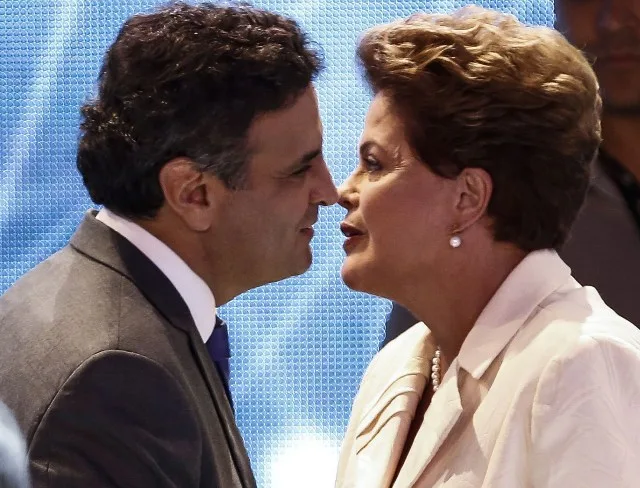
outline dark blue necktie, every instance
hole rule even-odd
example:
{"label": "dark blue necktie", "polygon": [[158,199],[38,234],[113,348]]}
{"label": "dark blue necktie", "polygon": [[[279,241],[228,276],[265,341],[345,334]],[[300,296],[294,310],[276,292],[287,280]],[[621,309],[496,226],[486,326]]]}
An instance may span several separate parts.
{"label": "dark blue necktie", "polygon": [[233,406],[229,384],[230,370],[230,349],[228,332],[226,323],[218,317],[216,317],[216,322],[211,336],[206,343],[208,351],[217,368],[225,388],[226,393],[230,403]]}

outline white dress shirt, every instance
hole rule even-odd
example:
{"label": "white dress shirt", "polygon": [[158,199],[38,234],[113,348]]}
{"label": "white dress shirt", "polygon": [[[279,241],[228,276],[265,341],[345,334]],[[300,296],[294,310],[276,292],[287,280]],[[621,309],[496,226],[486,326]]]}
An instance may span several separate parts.
{"label": "white dress shirt", "polygon": [[570,276],[570,270],[553,251],[539,251],[529,254],[506,279],[481,314],[446,373],[431,402],[403,464],[399,464],[410,427],[424,389],[430,387],[431,362],[437,346],[425,323],[418,323],[383,348],[372,361],[360,385],[341,452],[336,486],[342,488],[559,488],[635,488],[640,486],[640,331],[607,307],[594,288],[581,286]]}
{"label": "white dress shirt", "polygon": [[208,286],[176,253],[160,240],[138,225],[127,219],[122,217],[103,207],[95,217],[100,221],[121,235],[135,246],[162,271],[176,289],[186,304],[203,341],[207,341],[211,335],[216,321],[216,306],[213,294]]}

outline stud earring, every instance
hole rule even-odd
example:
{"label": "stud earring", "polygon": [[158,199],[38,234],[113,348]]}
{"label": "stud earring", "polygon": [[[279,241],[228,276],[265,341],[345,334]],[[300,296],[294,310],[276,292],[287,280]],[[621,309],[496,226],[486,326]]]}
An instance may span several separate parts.
{"label": "stud earring", "polygon": [[460,237],[461,236],[455,235],[450,238],[449,243],[452,248],[457,248],[461,246],[462,241]]}

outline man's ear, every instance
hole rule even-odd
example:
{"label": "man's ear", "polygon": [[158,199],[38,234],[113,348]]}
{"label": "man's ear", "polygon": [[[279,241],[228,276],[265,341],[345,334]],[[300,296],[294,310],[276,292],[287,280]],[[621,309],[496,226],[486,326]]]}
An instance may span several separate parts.
{"label": "man's ear", "polygon": [[200,232],[206,231],[212,226],[213,207],[215,203],[212,193],[214,189],[211,180],[216,178],[209,178],[189,158],[176,158],[164,165],[159,174],[159,181],[167,206],[182,219],[188,228]]}

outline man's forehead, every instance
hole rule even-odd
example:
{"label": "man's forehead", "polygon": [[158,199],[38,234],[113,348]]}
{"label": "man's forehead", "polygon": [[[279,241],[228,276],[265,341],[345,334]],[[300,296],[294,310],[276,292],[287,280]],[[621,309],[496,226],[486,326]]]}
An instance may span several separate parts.
{"label": "man's forehead", "polygon": [[280,109],[262,113],[257,115],[252,122],[247,133],[247,138],[249,141],[262,142],[267,142],[275,139],[286,138],[297,133],[306,132],[314,129],[322,131],[322,127],[319,115],[318,107],[316,102],[314,93],[306,92],[292,103]]}

